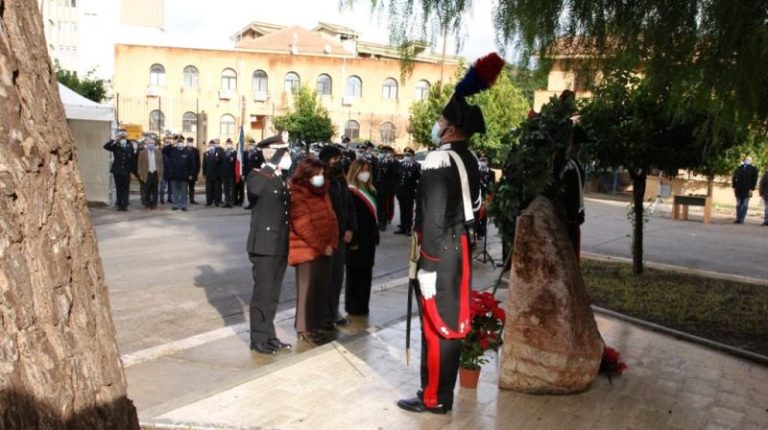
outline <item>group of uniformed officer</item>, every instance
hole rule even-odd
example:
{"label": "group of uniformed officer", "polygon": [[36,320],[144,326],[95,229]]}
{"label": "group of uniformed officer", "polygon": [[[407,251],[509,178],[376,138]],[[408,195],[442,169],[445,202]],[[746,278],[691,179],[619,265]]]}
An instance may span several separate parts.
{"label": "group of uniformed officer", "polygon": [[[237,175],[236,168],[237,152],[231,139],[227,139],[223,149],[217,139],[209,141],[208,149],[203,156],[203,167],[202,171],[205,178],[206,200],[206,206],[221,206],[229,208],[243,204],[246,198],[245,185],[249,172],[262,167],[264,163],[264,159],[261,149],[256,147],[255,140],[250,139],[248,147],[243,154],[243,166],[242,175]],[[248,204],[246,208],[250,209],[253,203],[252,197],[248,194]]]}

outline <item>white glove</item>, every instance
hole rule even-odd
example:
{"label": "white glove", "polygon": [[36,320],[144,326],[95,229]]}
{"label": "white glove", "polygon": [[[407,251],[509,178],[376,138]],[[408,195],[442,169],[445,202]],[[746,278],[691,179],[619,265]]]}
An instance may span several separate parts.
{"label": "white glove", "polygon": [[417,273],[417,278],[419,282],[419,286],[422,296],[426,299],[430,299],[436,295],[436,286],[437,272],[431,272],[425,271],[420,269]]}

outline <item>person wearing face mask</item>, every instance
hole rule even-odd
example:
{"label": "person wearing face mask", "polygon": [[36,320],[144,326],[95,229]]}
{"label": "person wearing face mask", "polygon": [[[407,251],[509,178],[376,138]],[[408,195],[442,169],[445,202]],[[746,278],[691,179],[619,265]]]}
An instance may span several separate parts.
{"label": "person wearing face mask", "polygon": [[418,413],[425,412],[444,414],[452,409],[454,389],[458,371],[462,341],[471,328],[469,299],[472,279],[471,267],[470,228],[481,205],[479,162],[469,148],[470,138],[476,133],[485,133],[486,129],[483,114],[479,107],[468,103],[466,98],[490,87],[504,66],[504,60],[493,53],[478,60],[457,85],[453,94],[433,127],[432,136],[439,149],[429,153],[422,166],[415,230],[420,241],[420,254],[415,273],[417,282],[416,295],[420,310],[422,331],[421,372],[421,388],[415,397],[398,401],[397,406],[405,410]]}
{"label": "person wearing face mask", "polygon": [[129,200],[130,176],[134,171],[136,155],[132,144],[127,138],[127,132],[121,129],[109,141],[104,144],[103,148],[112,153],[112,160],[110,172],[113,176],[116,191],[115,200],[116,209],[119,211],[127,211]]}
{"label": "person wearing face mask", "polygon": [[352,196],[348,188],[347,182],[344,176],[343,156],[341,150],[334,145],[326,145],[320,151],[318,157],[328,167],[330,183],[328,191],[338,224],[339,236],[339,244],[331,259],[331,271],[328,290],[329,291],[327,305],[323,314],[321,326],[323,330],[334,330],[336,325],[345,325],[348,321],[339,312],[340,295],[344,279],[344,271],[346,256],[346,245],[352,240],[354,232],[357,228],[357,222],[355,208],[352,201]]}
{"label": "person wearing face mask", "polygon": [[414,159],[414,151],[410,148],[405,148],[403,152],[404,155],[399,167],[399,183],[397,189],[397,198],[400,210],[400,227],[394,234],[403,234],[411,237],[412,231],[415,199],[421,172],[421,167]]}
{"label": "person wearing face mask", "polygon": [[191,179],[194,167],[191,153],[185,146],[184,137],[178,136],[174,146],[167,146],[162,150],[163,154],[168,159],[166,176],[169,178],[173,203],[172,210],[178,210],[187,211],[187,204],[188,184]]}
{"label": "person wearing face mask", "polygon": [[[489,166],[488,158],[483,154],[478,157],[479,162],[480,182],[480,189],[483,202],[486,202],[496,178],[495,173]],[[487,229],[487,213],[485,210],[485,205],[479,212],[476,222],[475,231],[478,239],[482,239],[486,235]]]}
{"label": "person wearing face mask", "polygon": [[291,345],[278,339],[275,332],[274,319],[277,311],[283,280],[287,265],[289,242],[289,214],[290,200],[288,187],[283,172],[290,168],[291,160],[287,144],[277,135],[258,143],[259,148],[268,161],[258,169],[251,170],[247,176],[247,192],[252,203],[250,228],[247,244],[247,249],[252,266],[253,292],[250,304],[250,348],[257,353],[272,354],[282,350],[290,349]]}
{"label": "person wearing face mask", "polygon": [[188,193],[189,203],[195,205],[199,204],[195,201],[195,188],[197,180],[200,174],[201,168],[200,152],[195,144],[194,137],[186,137],[186,148],[190,152],[193,163],[192,177],[189,181],[188,186]]}
{"label": "person wearing face mask", "polygon": [[576,254],[577,261],[580,261],[580,227],[585,221],[584,190],[584,170],[578,158],[581,144],[587,141],[586,131],[579,124],[572,127],[571,140],[564,157],[557,157],[555,161],[555,177],[559,179],[560,183],[557,196],[562,205],[566,215],[566,225],[569,238]]}
{"label": "person wearing face mask", "polygon": [[326,181],[326,171],[325,164],[316,159],[307,158],[298,163],[296,170],[290,181],[291,204],[290,209],[290,234],[288,264],[295,267],[297,291],[295,325],[299,339],[313,346],[329,340],[319,331],[322,327],[322,318],[328,305],[328,290],[331,271],[331,259],[339,244],[339,226],[328,191],[329,185]]}
{"label": "person wearing face mask", "polygon": [[734,172],[732,178],[732,186],[736,199],[736,219],[733,223],[743,224],[748,210],[749,201],[757,185],[758,171],[756,167],[752,165],[752,158],[748,155]]}
{"label": "person wearing face mask", "polygon": [[225,143],[225,148],[222,155],[221,168],[221,179],[224,195],[224,208],[232,208],[234,203],[235,168],[237,155],[232,140],[228,138]]}
{"label": "person wearing face mask", "polygon": [[[247,183],[247,179],[250,173],[255,170],[261,169],[265,162],[262,149],[258,149],[254,139],[250,139],[248,148],[244,156],[243,177],[245,182]],[[244,208],[250,210],[253,206],[254,201],[253,201],[250,194],[246,193],[248,205]]]}
{"label": "person wearing face mask", "polygon": [[164,170],[163,161],[163,156],[159,148],[157,148],[155,139],[150,137],[145,140],[144,150],[138,154],[138,175],[143,185],[143,189],[148,209],[156,209],[158,201],[158,196],[159,178],[163,177]]}
{"label": "person wearing face mask", "polygon": [[388,146],[382,146],[380,154],[380,158],[378,162],[378,167],[375,172],[374,183],[377,193],[379,227],[380,231],[385,231],[394,216],[394,201],[398,180],[398,161],[394,159],[394,149]]}
{"label": "person wearing face mask", "polygon": [[369,314],[369,305],[372,281],[372,273],[375,260],[376,248],[380,242],[376,190],[372,182],[370,163],[366,160],[355,160],[350,167],[347,177],[357,220],[357,228],[347,250],[345,298],[345,309],[350,316],[364,316]]}
{"label": "person wearing face mask", "polygon": [[215,140],[211,140],[206,151],[203,155],[202,172],[205,179],[206,201],[206,206],[210,206],[215,205],[216,207],[220,206],[222,193],[221,177],[222,151],[218,147]]}

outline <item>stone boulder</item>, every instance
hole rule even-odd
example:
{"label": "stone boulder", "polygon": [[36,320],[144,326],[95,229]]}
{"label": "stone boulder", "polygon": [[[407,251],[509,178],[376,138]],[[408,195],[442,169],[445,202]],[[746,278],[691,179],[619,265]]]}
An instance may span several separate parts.
{"label": "stone boulder", "polygon": [[566,394],[586,390],[597,375],[603,352],[604,344],[597,327],[574,251],[567,235],[566,227],[560,208],[541,195],[518,217],[506,310],[507,316],[503,336],[499,383],[500,388],[535,394]]}

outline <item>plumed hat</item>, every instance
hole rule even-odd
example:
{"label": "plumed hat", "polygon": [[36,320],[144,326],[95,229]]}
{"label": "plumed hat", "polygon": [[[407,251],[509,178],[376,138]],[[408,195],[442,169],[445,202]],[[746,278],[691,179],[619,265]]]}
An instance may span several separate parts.
{"label": "plumed hat", "polygon": [[477,106],[468,104],[466,98],[486,90],[492,86],[506,63],[499,55],[494,52],[478,59],[469,69],[466,74],[456,86],[454,93],[449,101],[442,110],[442,116],[453,125],[461,129],[468,139],[475,133],[485,133],[486,129],[484,118],[481,109]]}

